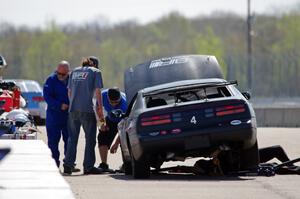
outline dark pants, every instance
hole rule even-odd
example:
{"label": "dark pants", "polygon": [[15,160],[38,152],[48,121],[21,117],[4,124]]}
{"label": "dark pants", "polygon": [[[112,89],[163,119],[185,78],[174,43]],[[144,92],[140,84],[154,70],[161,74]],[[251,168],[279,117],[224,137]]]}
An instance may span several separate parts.
{"label": "dark pants", "polygon": [[52,153],[52,156],[55,161],[57,166],[59,167],[60,163],[59,159],[60,155],[59,148],[59,142],[62,136],[64,143],[64,154],[66,154],[67,145],[68,137],[67,125],[55,125],[46,123],[46,127],[48,140],[48,146],[50,149]]}
{"label": "dark pants", "polygon": [[260,162],[263,163],[264,163],[274,158],[276,158],[282,162],[285,162],[290,160],[285,152],[281,146],[277,145],[276,145],[274,146],[273,146],[262,148],[259,149]]}
{"label": "dark pants", "polygon": [[78,139],[80,131],[80,127],[82,126],[85,133],[85,147],[83,167],[85,171],[87,171],[94,167],[95,161],[95,156],[96,134],[96,121],[95,114],[93,113],[71,112],[69,114],[68,122],[68,126],[69,136],[67,150],[66,155],[64,161],[64,165],[70,167],[75,164],[77,149]]}

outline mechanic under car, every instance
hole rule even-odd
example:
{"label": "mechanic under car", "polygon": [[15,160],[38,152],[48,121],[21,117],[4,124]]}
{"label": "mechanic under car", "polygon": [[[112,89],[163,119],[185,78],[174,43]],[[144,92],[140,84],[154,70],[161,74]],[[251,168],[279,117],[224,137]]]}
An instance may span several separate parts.
{"label": "mechanic under car", "polygon": [[[265,147],[259,149],[260,161],[258,168],[253,168],[253,170],[242,171],[232,172],[227,174],[237,176],[243,175],[250,176],[273,176],[276,174],[283,174],[281,175],[288,174],[300,174],[300,166],[294,165],[294,163],[299,162],[300,158],[294,159],[295,160],[290,160],[283,148],[279,145],[273,145],[275,146]],[[210,159],[201,159],[195,162],[194,166],[178,166],[161,169],[157,171],[167,171],[173,173],[192,173],[195,175],[221,176],[225,175],[224,174],[223,169],[220,164],[218,158],[214,158]],[[275,158],[281,162],[280,164],[273,162],[267,162]]]}

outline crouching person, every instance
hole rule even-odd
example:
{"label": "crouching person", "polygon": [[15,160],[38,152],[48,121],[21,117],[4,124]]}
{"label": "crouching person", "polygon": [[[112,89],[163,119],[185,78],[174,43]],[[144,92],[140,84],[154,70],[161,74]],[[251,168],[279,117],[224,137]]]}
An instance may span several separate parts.
{"label": "crouching person", "polygon": [[[101,161],[102,161],[99,166],[104,172],[112,172],[114,171],[109,168],[109,166],[107,162],[108,150],[109,150],[114,139],[118,131],[117,126],[121,119],[113,116],[112,111],[120,109],[123,113],[125,113],[127,109],[127,105],[126,98],[124,93],[119,91],[119,88],[115,87],[114,87],[102,91],[102,97],[104,109],[107,113],[107,115],[105,119],[106,122],[102,124],[98,135],[98,144]],[[119,142],[115,143],[113,147],[115,151],[117,147]],[[119,138],[116,139],[119,140]]]}

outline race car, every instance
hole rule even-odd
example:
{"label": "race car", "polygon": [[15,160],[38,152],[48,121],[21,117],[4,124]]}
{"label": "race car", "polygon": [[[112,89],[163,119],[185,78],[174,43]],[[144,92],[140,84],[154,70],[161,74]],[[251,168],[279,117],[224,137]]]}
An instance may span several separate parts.
{"label": "race car", "polygon": [[183,55],[147,61],[125,71],[125,90],[129,104],[127,112],[115,116],[123,118],[118,127],[121,144],[121,148],[125,174],[132,174],[134,178],[150,178],[150,166],[158,170],[165,161],[183,160],[192,157],[217,158],[219,165],[225,174],[230,172],[257,167],[259,160],[256,131],[256,120],[254,110],[248,101],[250,97],[249,93],[241,93],[236,87],[237,81],[224,81],[218,62],[214,56],[204,55]]}

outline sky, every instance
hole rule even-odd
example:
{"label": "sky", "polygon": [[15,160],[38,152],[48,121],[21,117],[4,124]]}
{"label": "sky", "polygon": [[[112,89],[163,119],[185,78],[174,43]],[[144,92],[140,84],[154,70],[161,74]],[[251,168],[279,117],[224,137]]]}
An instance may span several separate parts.
{"label": "sky", "polygon": [[[59,24],[66,24],[70,23],[77,24],[85,23],[93,20],[102,21],[102,23],[117,23],[129,20],[134,20],[139,23],[144,24],[155,20],[173,11],[177,11],[187,17],[193,17],[201,15],[208,15],[215,11],[233,12],[243,16],[247,14],[247,0],[0,0],[0,22],[7,22],[17,26],[24,25],[34,27],[42,26],[51,21],[54,21]],[[251,0],[251,4],[252,12],[257,13],[275,13],[279,11],[285,10],[299,4],[300,0]]]}

